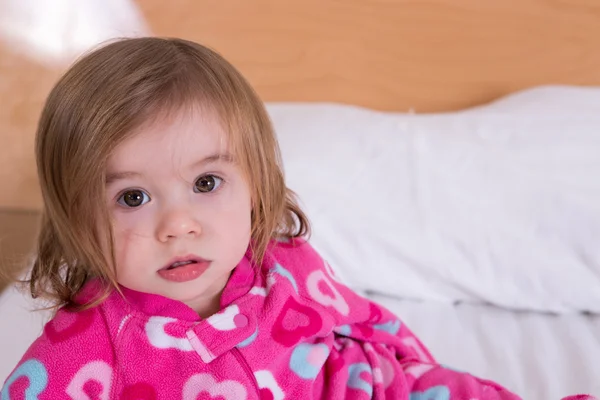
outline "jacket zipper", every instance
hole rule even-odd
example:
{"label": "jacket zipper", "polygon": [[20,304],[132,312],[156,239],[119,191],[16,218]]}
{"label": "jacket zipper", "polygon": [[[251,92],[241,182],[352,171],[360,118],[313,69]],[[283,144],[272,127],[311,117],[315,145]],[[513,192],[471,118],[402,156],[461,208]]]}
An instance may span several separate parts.
{"label": "jacket zipper", "polygon": [[257,393],[257,398],[260,399],[260,390],[255,376],[252,370],[245,359],[240,350],[236,347],[235,346],[232,350],[234,355],[240,364],[242,365],[254,386]]}

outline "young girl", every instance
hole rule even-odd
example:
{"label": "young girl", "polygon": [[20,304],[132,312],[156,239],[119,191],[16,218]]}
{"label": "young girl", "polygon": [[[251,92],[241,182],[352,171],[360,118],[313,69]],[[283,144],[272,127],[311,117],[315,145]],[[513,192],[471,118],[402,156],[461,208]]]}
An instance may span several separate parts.
{"label": "young girl", "polygon": [[30,282],[32,294],[52,299],[59,309],[7,380],[0,394],[0,399],[249,399],[395,399],[426,400],[519,398],[498,385],[439,365],[401,320],[382,307],[358,296],[339,282],[319,255],[303,239],[309,232],[308,221],[284,183],[275,136],[262,103],[243,77],[222,57],[201,45],[178,39],[143,38],[118,41],[97,50],[78,61],[55,86],[46,103],[37,131],[36,154],[45,210]]}

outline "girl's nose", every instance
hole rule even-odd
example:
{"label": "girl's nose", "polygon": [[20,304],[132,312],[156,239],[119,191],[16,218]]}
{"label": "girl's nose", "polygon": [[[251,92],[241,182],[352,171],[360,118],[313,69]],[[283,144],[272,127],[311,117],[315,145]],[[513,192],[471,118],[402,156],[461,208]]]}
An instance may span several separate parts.
{"label": "girl's nose", "polygon": [[177,210],[171,210],[162,214],[157,230],[157,234],[159,241],[164,242],[177,238],[196,236],[201,235],[201,227],[200,223],[194,215],[188,210],[179,209]]}

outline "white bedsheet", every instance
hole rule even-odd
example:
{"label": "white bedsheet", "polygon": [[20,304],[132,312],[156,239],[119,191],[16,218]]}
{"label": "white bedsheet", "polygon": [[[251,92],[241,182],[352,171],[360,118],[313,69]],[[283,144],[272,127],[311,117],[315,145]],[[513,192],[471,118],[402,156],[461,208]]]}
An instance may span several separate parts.
{"label": "white bedsheet", "polygon": [[441,363],[495,381],[518,394],[526,400],[546,400],[559,399],[563,396],[581,393],[600,395],[600,316],[577,314],[554,315],[528,312],[514,312],[490,306],[465,304],[457,305],[435,302],[419,302],[399,300],[387,297],[369,296],[398,315],[424,343]]}
{"label": "white bedsheet", "polygon": [[0,388],[32,342],[41,334],[44,324],[50,318],[50,313],[46,311],[29,312],[33,309],[38,308],[32,300],[16,290],[14,287],[10,287],[0,294]]}

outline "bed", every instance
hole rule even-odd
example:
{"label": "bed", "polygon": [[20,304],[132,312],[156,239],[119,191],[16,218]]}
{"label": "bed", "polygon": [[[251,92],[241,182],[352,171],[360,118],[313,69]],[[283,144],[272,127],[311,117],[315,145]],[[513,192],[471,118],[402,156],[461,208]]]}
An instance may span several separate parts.
{"label": "bed", "polygon": [[314,230],[311,241],[345,282],[363,294],[377,300],[401,317],[444,364],[498,381],[528,399],[555,399],[574,393],[600,394],[600,277],[600,181],[600,89],[568,86],[542,86],[510,94],[486,105],[443,114],[382,113],[363,108],[333,104],[269,104],[269,109],[278,133],[289,185],[297,192],[312,221]]}
{"label": "bed", "polygon": [[600,393],[598,378],[600,347],[600,317],[573,314],[569,315],[550,315],[527,312],[515,312],[491,306],[470,304],[452,305],[433,302],[419,302],[372,296],[378,301],[399,315],[429,347],[441,362],[459,370],[465,371],[500,382],[526,399],[557,399],[573,393]]}
{"label": "bed", "polygon": [[[373,0],[271,2],[266,0],[221,2],[180,0],[169,3],[152,0],[137,3],[153,34],[185,37],[212,45],[242,70],[265,101],[279,137],[288,185],[297,193],[313,224],[312,242],[346,284],[392,310],[417,334],[443,364],[497,381],[525,398],[546,400],[577,393],[600,394],[600,207],[600,52],[600,5],[593,0],[563,1],[528,0],[495,2],[435,0],[425,2]],[[27,312],[34,304],[10,287],[0,294],[0,381],[4,380],[24,350],[40,331],[47,314]],[[0,194],[0,206],[39,211],[41,197],[31,183],[36,174],[28,151],[32,137],[24,135],[15,150],[0,154],[7,165],[24,165],[19,176],[0,171],[0,177],[9,189]],[[13,129],[31,129],[32,116],[13,122]],[[46,76],[56,77],[56,68]]]}

